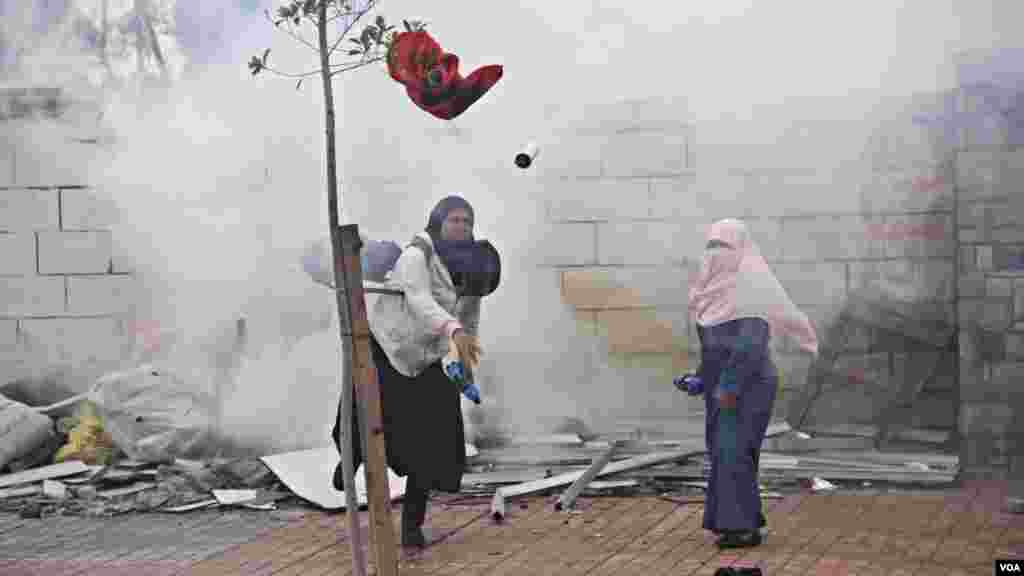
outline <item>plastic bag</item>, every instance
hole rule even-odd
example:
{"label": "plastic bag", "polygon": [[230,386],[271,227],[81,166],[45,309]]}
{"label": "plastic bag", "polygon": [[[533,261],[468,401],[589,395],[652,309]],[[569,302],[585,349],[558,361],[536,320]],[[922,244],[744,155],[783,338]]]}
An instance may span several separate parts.
{"label": "plastic bag", "polygon": [[51,419],[47,416],[36,412],[33,408],[0,395],[0,469],[4,468],[11,461],[19,459],[44,445],[53,434],[53,427]]}
{"label": "plastic bag", "polygon": [[98,416],[94,405],[88,402],[81,402],[74,416],[60,420],[60,426],[65,429],[68,436],[67,443],[59,449],[54,458],[54,462],[59,463],[68,460],[79,460],[88,465],[104,465],[109,464],[115,451],[113,441],[109,434],[105,431],[102,419]]}
{"label": "plastic bag", "polygon": [[143,365],[135,369],[107,374],[98,380],[89,393],[89,400],[95,404],[115,445],[133,459],[150,462],[161,462],[176,458],[194,458],[209,447],[214,419],[214,401],[209,397],[187,388],[181,380],[172,374],[149,365]]}

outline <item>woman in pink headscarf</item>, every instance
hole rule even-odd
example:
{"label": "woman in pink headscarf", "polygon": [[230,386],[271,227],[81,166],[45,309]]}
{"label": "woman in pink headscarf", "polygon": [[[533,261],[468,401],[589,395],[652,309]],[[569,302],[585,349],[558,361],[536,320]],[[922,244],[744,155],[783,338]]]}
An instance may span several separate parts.
{"label": "woman in pink headscarf", "polygon": [[777,373],[770,355],[769,342],[771,335],[788,334],[808,353],[816,355],[818,346],[816,334],[807,317],[793,304],[765,261],[743,222],[734,218],[715,222],[710,228],[700,273],[689,292],[689,310],[701,342],[701,364],[697,375],[703,385],[706,407],[706,439],[711,465],[703,523],[704,528],[719,535],[718,545],[723,548],[757,546],[761,540],[759,528],[765,525],[757,478],[759,452],[770,419],[777,386]]}

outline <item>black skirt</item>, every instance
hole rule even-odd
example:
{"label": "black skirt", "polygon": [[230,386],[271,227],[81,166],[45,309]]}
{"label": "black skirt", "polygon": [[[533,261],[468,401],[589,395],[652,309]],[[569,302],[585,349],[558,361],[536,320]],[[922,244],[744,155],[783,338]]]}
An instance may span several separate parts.
{"label": "black skirt", "polygon": [[[387,460],[388,466],[399,476],[415,476],[417,485],[436,490],[451,492],[459,492],[466,463],[464,425],[462,417],[459,393],[454,383],[444,374],[440,360],[429,366],[415,378],[408,378],[394,369],[377,341],[371,337],[371,348],[379,379]],[[356,420],[356,402],[348,419],[352,431],[354,466],[356,470],[363,461],[361,432]],[[339,400],[338,414],[332,435],[336,447],[341,450],[340,428],[343,424]],[[340,462],[334,474],[334,486],[343,491],[343,477]]]}

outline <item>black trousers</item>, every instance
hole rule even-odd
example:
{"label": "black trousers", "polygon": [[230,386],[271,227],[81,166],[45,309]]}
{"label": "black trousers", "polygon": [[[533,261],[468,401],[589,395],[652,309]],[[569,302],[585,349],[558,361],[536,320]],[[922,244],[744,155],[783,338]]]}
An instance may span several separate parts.
{"label": "black trousers", "polygon": [[414,474],[410,474],[407,478],[406,490],[403,497],[401,519],[401,527],[403,534],[415,531],[424,524],[429,496],[429,487]]}

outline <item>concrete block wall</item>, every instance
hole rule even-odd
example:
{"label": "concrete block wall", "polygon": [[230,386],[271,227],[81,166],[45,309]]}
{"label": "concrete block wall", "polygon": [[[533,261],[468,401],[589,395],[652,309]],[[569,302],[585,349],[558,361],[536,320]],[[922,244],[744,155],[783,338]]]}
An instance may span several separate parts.
{"label": "concrete block wall", "polygon": [[[715,219],[736,215],[746,219],[765,256],[796,303],[808,313],[823,338],[851,291],[872,287],[902,300],[932,302],[952,320],[955,241],[952,226],[952,185],[935,174],[941,162],[937,149],[919,150],[930,142],[914,125],[903,129],[915,139],[908,146],[896,135],[888,135],[890,149],[899,148],[904,159],[881,166],[849,165],[838,171],[798,170],[705,169],[697,165],[697,130],[677,121],[681,114],[663,102],[646,103],[643,126],[631,126],[620,118],[611,128],[598,117],[579,130],[581,139],[599,156],[573,175],[571,166],[545,175],[546,222],[537,263],[559,275],[561,303],[575,310],[581,333],[603,335],[606,364],[633,369],[623,372],[633,388],[641,386],[657,396],[681,367],[694,368],[699,361],[698,339],[685,311],[689,279],[696,271],[707,225]],[[921,365],[904,350],[897,350],[897,375],[891,374],[877,335],[863,334],[863,346],[837,364],[830,392],[821,405],[837,407],[832,416],[836,422],[871,422],[891,398],[881,391],[897,386],[898,375]],[[786,417],[805,388],[810,359],[780,338],[775,352],[784,385],[775,411]],[[916,421],[953,428],[953,410],[947,408],[929,420],[920,412]],[[659,366],[664,373],[640,377],[642,367]],[[621,110],[636,110],[638,103],[621,103]],[[661,137],[636,138],[644,132]]]}
{"label": "concrete block wall", "polygon": [[957,130],[961,141],[954,160],[957,180],[960,251],[960,411],[961,455],[968,465],[1024,479],[1024,349],[1024,138],[1020,128],[1024,127],[1024,65],[1016,58],[1022,51],[997,51],[963,55],[958,66],[959,93]]}
{"label": "concrete block wall", "polygon": [[0,343],[3,358],[0,373],[0,385],[70,367],[112,365],[120,359],[129,341],[125,328],[124,315],[138,299],[136,280],[122,267],[113,267],[112,206],[101,202],[89,185],[89,166],[102,152],[97,144],[77,141],[67,130],[31,117],[6,118],[0,127],[5,136],[0,141]]}

